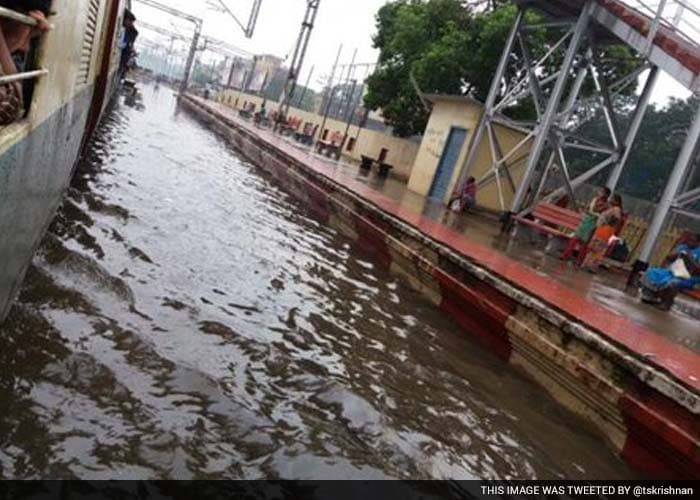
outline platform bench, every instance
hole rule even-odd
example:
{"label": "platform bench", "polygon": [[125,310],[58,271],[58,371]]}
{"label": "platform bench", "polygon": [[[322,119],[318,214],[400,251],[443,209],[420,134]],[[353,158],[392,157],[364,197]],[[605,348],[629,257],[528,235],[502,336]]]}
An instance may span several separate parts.
{"label": "platform bench", "polygon": [[312,134],[305,134],[298,132],[297,131],[294,135],[296,141],[301,144],[308,145],[310,145],[309,146],[313,144],[314,135]]}
{"label": "platform bench", "polygon": [[340,157],[341,153],[340,146],[332,143],[328,143],[324,141],[318,141],[316,147],[318,154],[324,155],[330,158],[335,158],[337,161]]}
{"label": "platform bench", "polygon": [[372,167],[376,165],[377,169],[377,173],[378,177],[385,178],[389,176],[390,172],[394,167],[392,165],[385,163],[380,163],[376,160],[370,157],[364,156],[366,155],[361,155],[360,171],[370,172],[369,171]]}
{"label": "platform bench", "polygon": [[514,216],[513,220],[520,224],[528,226],[541,233],[558,238],[570,239],[583,220],[584,214],[549,203],[541,203],[537,205],[532,213],[532,219],[521,216]]}

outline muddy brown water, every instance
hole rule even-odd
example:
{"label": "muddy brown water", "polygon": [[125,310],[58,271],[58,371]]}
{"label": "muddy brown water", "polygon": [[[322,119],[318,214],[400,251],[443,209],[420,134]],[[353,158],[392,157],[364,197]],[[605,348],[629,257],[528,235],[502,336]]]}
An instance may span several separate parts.
{"label": "muddy brown water", "polygon": [[106,478],[627,478],[635,476],[580,420],[560,408],[540,388],[470,340],[455,323],[333,230],[320,224],[284,190],[211,133],[177,109],[171,90],[145,87],[142,106],[117,105],[100,130],[34,260],[19,299],[0,332],[0,478]]}

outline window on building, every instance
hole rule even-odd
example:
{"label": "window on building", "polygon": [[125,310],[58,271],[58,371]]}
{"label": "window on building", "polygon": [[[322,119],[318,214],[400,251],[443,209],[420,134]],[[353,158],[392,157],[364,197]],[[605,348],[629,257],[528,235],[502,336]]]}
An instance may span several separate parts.
{"label": "window on building", "polygon": [[353,151],[355,147],[356,141],[356,139],[351,137],[352,138],[349,138],[347,146],[347,151]]}
{"label": "window on building", "polygon": [[325,141],[326,141],[328,137],[329,131],[328,129],[325,129],[322,136],[322,140]]}
{"label": "window on building", "polygon": [[378,163],[385,163],[389,153],[389,150],[385,148],[382,148],[378,159]]}

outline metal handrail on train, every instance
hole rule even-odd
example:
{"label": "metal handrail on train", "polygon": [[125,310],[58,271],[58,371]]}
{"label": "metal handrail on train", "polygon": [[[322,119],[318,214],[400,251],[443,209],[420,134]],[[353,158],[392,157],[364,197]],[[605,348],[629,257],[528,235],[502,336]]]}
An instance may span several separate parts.
{"label": "metal handrail on train", "polygon": [[[0,76],[0,85],[26,80],[38,78],[46,75],[50,72],[45,69],[40,69],[31,71],[21,72],[10,75]],[[30,16],[25,15],[10,9],[0,7],[0,17],[6,18],[31,26],[37,26],[37,20]]]}

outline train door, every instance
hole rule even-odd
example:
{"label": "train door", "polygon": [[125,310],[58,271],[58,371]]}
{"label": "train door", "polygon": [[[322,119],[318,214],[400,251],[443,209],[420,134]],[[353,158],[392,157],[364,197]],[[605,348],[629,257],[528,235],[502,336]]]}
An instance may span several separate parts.
{"label": "train door", "polygon": [[109,5],[104,28],[106,31],[101,41],[101,57],[99,63],[99,69],[94,82],[94,89],[90,112],[83,140],[83,149],[85,148],[93,134],[99,123],[106,101],[110,96],[111,75],[112,61],[113,57],[117,57],[112,49],[117,35],[120,16],[120,7],[122,3],[120,0],[112,0]]}

